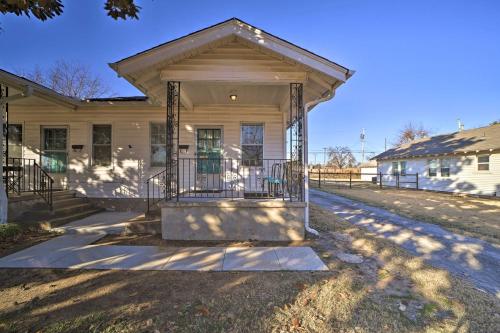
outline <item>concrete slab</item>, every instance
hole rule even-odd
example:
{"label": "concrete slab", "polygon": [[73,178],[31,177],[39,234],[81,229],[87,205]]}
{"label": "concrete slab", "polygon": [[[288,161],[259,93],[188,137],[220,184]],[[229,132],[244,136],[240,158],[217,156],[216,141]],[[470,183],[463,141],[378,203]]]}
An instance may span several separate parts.
{"label": "concrete slab", "polygon": [[226,249],[223,247],[191,247],[189,248],[178,248],[176,252],[171,257],[167,264],[162,268],[165,270],[178,270],[201,271],[221,271],[224,255]]}
{"label": "concrete slab", "polygon": [[114,269],[133,270],[163,270],[165,265],[169,262],[172,256],[178,249],[176,248],[162,248],[155,246],[111,246],[114,247],[120,247],[121,253],[116,256],[112,265]]}
{"label": "concrete slab", "polygon": [[222,269],[225,271],[277,271],[281,269],[276,253],[272,247],[228,247],[225,255]]}
{"label": "concrete slab", "polygon": [[136,212],[103,212],[101,213],[95,214],[59,227],[52,229],[56,231],[68,233],[77,233],[84,234],[89,233],[104,232],[110,234],[120,234],[130,222],[130,221],[139,217],[144,214]]}
{"label": "concrete slab", "polygon": [[113,263],[117,256],[121,254],[121,250],[111,246],[88,245],[84,247],[72,250],[67,250],[64,256],[54,261],[49,266],[53,268],[88,269],[114,269]]}
{"label": "concrete slab", "polygon": [[327,271],[328,268],[310,247],[276,247],[274,249],[277,255],[278,259],[280,265],[283,270],[304,271]]}
{"label": "concrete slab", "polygon": [[105,236],[105,233],[97,233],[82,235],[70,234],[56,237],[47,241],[23,250],[2,258],[0,258],[0,267],[7,268],[47,268],[52,267],[51,263],[63,257],[69,253],[68,251],[73,251],[86,245],[92,243]]}

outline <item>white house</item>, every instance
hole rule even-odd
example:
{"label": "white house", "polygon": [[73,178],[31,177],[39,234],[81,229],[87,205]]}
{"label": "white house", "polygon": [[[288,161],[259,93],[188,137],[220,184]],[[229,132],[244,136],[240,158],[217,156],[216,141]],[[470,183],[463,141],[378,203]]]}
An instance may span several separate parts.
{"label": "white house", "polygon": [[[4,71],[0,71],[1,96],[11,96],[3,100],[2,107],[8,110],[8,157],[4,179],[9,190],[15,191],[23,186],[51,200],[53,191],[60,189],[75,191],[97,205],[119,209],[151,209],[162,206],[163,237],[177,239],[301,239],[308,228],[307,153],[307,114],[316,104],[332,99],[337,88],[348,80],[354,72],[340,65],[237,19],[234,18],[141,52],[110,64],[112,69],[142,92],[144,96],[77,100],[60,95],[42,86]],[[28,179],[29,168],[36,168],[36,177]]]}
{"label": "white house", "polygon": [[[496,196],[500,196],[500,124],[491,124],[493,125],[420,139],[388,150],[374,157],[378,164],[378,171],[384,174],[383,178],[384,184],[395,185],[397,173],[401,179],[408,178],[414,178],[414,174],[419,173],[419,188],[423,189],[449,192]],[[413,184],[401,182],[401,186],[413,187]]]}
{"label": "white house", "polygon": [[375,179],[377,176],[377,164],[375,160],[369,160],[371,161],[364,162],[359,165],[360,171],[361,176],[360,174],[361,181],[372,181],[374,177]]}

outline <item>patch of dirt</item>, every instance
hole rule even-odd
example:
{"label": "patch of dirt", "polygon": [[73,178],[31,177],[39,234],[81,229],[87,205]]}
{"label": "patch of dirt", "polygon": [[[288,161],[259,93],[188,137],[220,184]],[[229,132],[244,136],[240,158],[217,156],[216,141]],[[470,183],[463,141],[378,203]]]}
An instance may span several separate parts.
{"label": "patch of dirt", "polygon": [[[390,242],[372,237],[363,230],[353,226],[328,211],[311,206],[311,225],[320,231],[320,237],[307,241],[330,268],[329,272],[212,272],[80,270],[6,269],[0,271],[0,332],[42,331],[46,333],[79,332],[299,332],[419,332],[428,331],[451,332],[498,332],[500,307],[498,298],[478,291],[462,280],[452,277],[445,271],[426,266],[421,260],[410,255]],[[153,244],[154,237],[119,238],[124,236],[108,237],[107,241]],[[344,263],[335,256],[342,251],[363,256],[364,260],[361,264]]]}
{"label": "patch of dirt", "polygon": [[6,239],[0,239],[0,257],[6,256],[37,244],[48,240],[52,238],[60,235],[60,234],[36,228],[28,228],[20,230],[20,233]]}
{"label": "patch of dirt", "polygon": [[[407,217],[439,225],[455,233],[479,238],[500,246],[500,200],[462,196],[461,195],[403,189],[367,187],[361,188],[357,187],[349,188],[332,185],[322,185],[321,190],[344,196],[348,198],[386,209],[394,213]],[[310,184],[316,187],[318,185]]]}

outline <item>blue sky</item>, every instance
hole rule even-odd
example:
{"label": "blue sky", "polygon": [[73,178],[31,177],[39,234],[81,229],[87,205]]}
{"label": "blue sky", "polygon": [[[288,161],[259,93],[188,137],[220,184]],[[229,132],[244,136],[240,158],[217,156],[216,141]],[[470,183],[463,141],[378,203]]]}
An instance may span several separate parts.
{"label": "blue sky", "polygon": [[318,107],[310,114],[310,150],[315,151],[327,146],[343,145],[360,150],[359,133],[363,127],[367,132],[367,151],[381,152],[384,148],[384,139],[393,142],[400,128],[410,121],[428,127],[435,133],[456,131],[456,119],[461,118],[467,128],[481,126],[500,118],[500,1],[423,1],[370,1],[343,0],[298,2],[288,1],[137,1],[142,8],[139,21],[115,21],[107,17],[103,9],[104,0],[86,1],[65,1],[64,15],[45,22],[11,15],[0,16],[0,23],[3,30],[0,34],[0,68],[12,71],[23,68],[30,69],[36,64],[44,68],[60,58],[87,64],[97,73],[120,95],[138,95],[134,87],[116,75],[106,64],[166,41],[230,18],[236,17],[355,70],[356,74],[338,90],[335,99]]}

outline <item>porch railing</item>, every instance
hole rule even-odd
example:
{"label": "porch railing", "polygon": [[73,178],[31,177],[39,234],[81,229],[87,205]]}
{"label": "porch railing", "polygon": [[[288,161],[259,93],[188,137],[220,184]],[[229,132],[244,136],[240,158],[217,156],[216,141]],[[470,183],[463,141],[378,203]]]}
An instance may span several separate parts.
{"label": "porch railing", "polygon": [[[290,201],[301,201],[303,188],[303,168],[296,162],[286,159],[243,160],[239,159],[215,158],[178,158],[178,174],[174,181],[179,184],[171,184],[170,188],[178,189],[174,196],[174,200],[190,198],[204,199],[217,198],[242,199],[278,199]],[[148,199],[148,211],[157,203],[165,198],[166,178],[165,169],[146,180]]]}
{"label": "porch railing", "polygon": [[6,167],[5,165],[3,179],[7,194],[15,194],[20,195],[26,192],[32,192],[40,196],[49,206],[52,210],[53,194],[53,185],[54,181],[47,172],[42,169],[36,162],[35,159],[15,158],[8,158]]}

